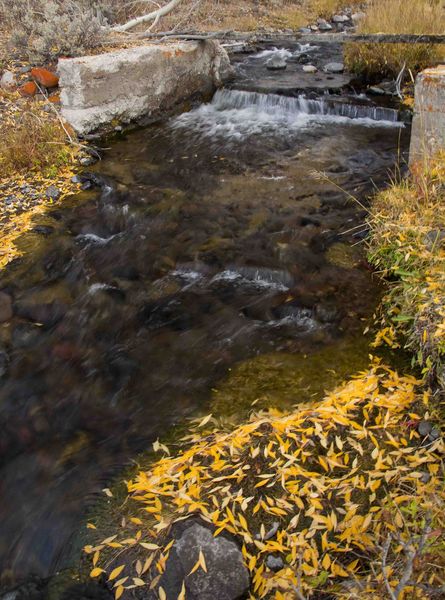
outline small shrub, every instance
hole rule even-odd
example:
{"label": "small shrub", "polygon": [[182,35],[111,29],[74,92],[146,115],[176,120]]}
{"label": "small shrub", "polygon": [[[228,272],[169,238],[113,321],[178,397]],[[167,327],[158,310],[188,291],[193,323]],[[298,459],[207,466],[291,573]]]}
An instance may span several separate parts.
{"label": "small shrub", "polygon": [[[345,49],[345,59],[348,66],[353,72],[364,76],[371,81],[380,80],[384,77],[396,77],[405,64],[409,77],[409,69],[414,74],[440,60],[445,55],[443,46],[424,44],[348,44]],[[407,2],[403,0],[373,0],[368,8],[367,15],[360,27],[360,33],[421,34],[442,34],[445,29],[445,14],[440,1],[436,0],[411,0]]]}
{"label": "small shrub", "polygon": [[13,125],[3,126],[0,139],[0,171],[5,175],[27,169],[40,169],[44,171],[55,167],[59,167],[69,162],[71,150],[67,143],[67,135],[60,123],[54,118],[38,112],[37,109],[24,111],[18,118]]}
{"label": "small shrub", "polygon": [[83,0],[16,0],[12,2],[8,0],[0,0],[0,12],[9,35],[9,43],[30,60],[35,61],[54,59],[62,55],[74,56],[96,47],[101,44],[103,37],[103,27],[112,13],[102,4],[98,2],[87,2]]}

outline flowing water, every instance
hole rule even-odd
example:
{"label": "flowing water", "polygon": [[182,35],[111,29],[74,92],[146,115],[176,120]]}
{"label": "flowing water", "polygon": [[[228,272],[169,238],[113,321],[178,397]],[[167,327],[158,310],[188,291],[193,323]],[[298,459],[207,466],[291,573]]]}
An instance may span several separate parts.
{"label": "flowing water", "polygon": [[[23,247],[33,254],[2,275],[0,287],[14,297],[15,317],[0,328],[0,452],[0,560],[4,576],[48,575],[67,565],[85,510],[111,476],[172,425],[199,411],[237,412],[215,397],[214,388],[230,389],[236,407],[238,389],[253,401],[257,383],[261,394],[280,388],[280,403],[287,406],[323,389],[323,372],[334,372],[341,358],[352,368],[366,367],[367,350],[362,333],[381,292],[368,267],[360,242],[365,234],[363,202],[374,187],[385,184],[400,152],[407,148],[408,129],[397,123],[391,110],[345,104],[345,98],[309,100],[222,89],[211,102],[168,121],[121,137],[113,142],[89,179],[94,187],[48,215],[35,232],[23,238]],[[253,384],[244,385],[246,372],[256,374]],[[224,383],[232,367],[238,379]],[[268,377],[269,371],[278,378],[275,386]]]}

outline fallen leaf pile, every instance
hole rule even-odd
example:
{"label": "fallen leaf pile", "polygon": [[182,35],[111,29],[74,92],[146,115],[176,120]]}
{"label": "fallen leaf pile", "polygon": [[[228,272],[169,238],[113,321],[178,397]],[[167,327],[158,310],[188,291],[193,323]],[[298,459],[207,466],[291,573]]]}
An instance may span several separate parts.
{"label": "fallen leaf pile", "polygon": [[[433,511],[443,510],[443,498],[439,454],[445,450],[441,438],[426,446],[413,424],[422,419],[416,411],[427,408],[429,395],[421,392],[414,377],[400,375],[375,363],[369,370],[327,395],[322,402],[303,405],[288,415],[272,410],[254,415],[250,421],[230,432],[220,431],[210,414],[196,424],[193,433],[184,439],[185,449],[176,456],[169,456],[167,446],[156,443],[155,450],[166,454],[147,471],[141,471],[128,485],[131,518],[124,521],[123,533],[84,548],[93,560],[92,577],[105,576],[118,599],[134,588],[146,585],[156,590],[160,599],[166,595],[159,585],[173,542],[167,537],[172,522],[197,515],[215,527],[215,536],[226,530],[240,539],[245,563],[252,577],[251,598],[294,598],[297,587],[308,597],[319,587],[357,579],[369,571],[369,561],[388,532],[402,536],[406,534],[403,512],[414,501],[426,511],[435,497]],[[132,558],[136,547],[140,555],[137,562],[131,560],[134,576],[118,577],[125,567],[125,551],[131,548]],[[271,554],[282,557],[284,566],[278,573],[266,568],[266,557]],[[362,589],[372,590],[383,582],[377,577],[369,580]],[[435,583],[435,573],[425,567],[421,579]],[[195,567],[205,569],[205,556],[201,557]],[[154,565],[159,576],[151,576]]]}

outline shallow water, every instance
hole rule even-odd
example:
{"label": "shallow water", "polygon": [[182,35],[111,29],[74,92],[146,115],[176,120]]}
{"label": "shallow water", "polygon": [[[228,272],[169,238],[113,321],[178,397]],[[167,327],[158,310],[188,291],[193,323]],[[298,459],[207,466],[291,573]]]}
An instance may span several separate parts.
{"label": "shallow water", "polygon": [[[1,328],[0,347],[9,361],[0,389],[1,462],[0,471],[0,560],[4,576],[50,575],[67,564],[86,509],[110,476],[171,427],[199,409],[233,413],[234,387],[224,383],[232,367],[239,378],[255,356],[264,376],[270,356],[271,371],[281,377],[277,362],[291,367],[321,355],[328,372],[337,371],[339,352],[347,346],[352,353],[381,293],[368,267],[360,243],[365,235],[363,202],[375,186],[384,185],[400,151],[406,150],[409,131],[398,124],[361,115],[357,120],[331,110],[305,110],[301,100],[280,100],[223,91],[210,103],[163,124],[129,134],[113,142],[95,171],[102,185],[49,215],[45,223],[53,228],[45,238],[35,233],[22,241],[34,251],[31,259],[15,264],[0,283],[15,299],[15,317]],[[312,391],[313,368],[302,369],[301,389]],[[301,399],[285,392],[279,405],[290,406]],[[354,368],[366,367],[367,352],[360,350]],[[212,391],[221,387],[231,399],[220,402]],[[315,390],[321,393],[322,369]]]}

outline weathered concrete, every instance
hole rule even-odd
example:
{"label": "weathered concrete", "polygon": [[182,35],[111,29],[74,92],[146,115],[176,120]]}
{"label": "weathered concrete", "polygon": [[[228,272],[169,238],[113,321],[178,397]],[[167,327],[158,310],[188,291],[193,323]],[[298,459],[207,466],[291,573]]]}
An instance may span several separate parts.
{"label": "weathered concrete", "polygon": [[176,104],[197,93],[207,94],[231,76],[230,62],[226,51],[214,40],[148,45],[92,56],[60,60],[58,67],[61,91],[62,115],[78,133],[84,134],[105,127],[115,120],[126,123],[170,109]]}
{"label": "weathered concrete", "polygon": [[445,149],[445,64],[434,68],[428,69],[419,74],[416,80],[415,91],[415,103],[410,152],[410,164],[426,158],[441,149]]}

